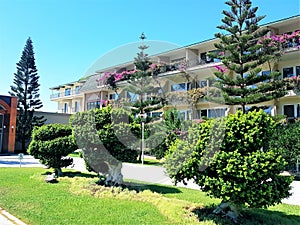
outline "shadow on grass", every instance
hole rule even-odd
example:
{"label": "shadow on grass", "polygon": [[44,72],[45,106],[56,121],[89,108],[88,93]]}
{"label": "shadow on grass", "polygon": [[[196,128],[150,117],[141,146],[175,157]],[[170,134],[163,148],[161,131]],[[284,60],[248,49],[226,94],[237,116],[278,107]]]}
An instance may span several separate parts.
{"label": "shadow on grass", "polygon": [[180,190],[176,188],[163,186],[154,184],[147,184],[131,182],[125,182],[126,188],[130,190],[135,190],[139,192],[140,191],[149,190],[153,192],[155,192],[161,194],[177,193],[181,193],[181,191]]}
{"label": "shadow on grass", "polygon": [[192,212],[196,214],[200,222],[201,221],[214,221],[216,225],[233,225],[237,224],[250,225],[256,224],[254,225],[291,225],[300,224],[300,216],[292,215],[288,215],[282,212],[266,210],[267,209],[246,209],[242,211],[242,215],[239,219],[238,223],[233,222],[227,218],[221,215],[217,215],[212,213],[216,206],[217,205],[210,205],[210,206],[195,208]]}
{"label": "shadow on grass", "polygon": [[[85,173],[78,171],[65,171],[64,173],[63,171],[63,176],[66,177],[72,178],[74,177],[78,177],[93,178],[98,177],[96,176],[98,175],[89,173]],[[50,175],[54,172],[48,171],[41,174],[42,175]]]}
{"label": "shadow on grass", "polygon": [[[149,160],[145,159],[144,164],[145,165],[159,166],[163,166],[163,163],[159,161],[155,160]],[[138,161],[136,161],[134,162],[131,163],[142,165],[142,162]]]}

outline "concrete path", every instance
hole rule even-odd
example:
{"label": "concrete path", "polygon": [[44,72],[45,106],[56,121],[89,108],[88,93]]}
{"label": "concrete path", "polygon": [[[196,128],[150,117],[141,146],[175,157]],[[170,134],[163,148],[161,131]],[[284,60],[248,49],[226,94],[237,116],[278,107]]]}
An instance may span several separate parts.
{"label": "concrete path", "polygon": [[4,209],[0,208],[0,225],[26,225],[26,224],[15,217],[6,211]]}
{"label": "concrete path", "polygon": [[21,163],[19,159],[18,160],[18,155],[2,156],[0,154],[0,168],[3,167],[43,167],[43,165],[41,165],[38,159],[34,159],[32,156],[28,155],[24,155],[24,157],[21,161]]}

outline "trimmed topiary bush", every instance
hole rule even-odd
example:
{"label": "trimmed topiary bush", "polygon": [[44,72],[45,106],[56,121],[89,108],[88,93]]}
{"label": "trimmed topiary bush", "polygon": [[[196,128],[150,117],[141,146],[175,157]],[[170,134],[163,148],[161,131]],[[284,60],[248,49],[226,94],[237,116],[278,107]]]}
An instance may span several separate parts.
{"label": "trimmed topiary bush", "polygon": [[185,140],[177,140],[171,148],[169,153],[166,158],[165,166],[170,177],[177,182],[192,179],[210,196],[222,199],[222,204],[213,212],[218,213],[223,212],[232,219],[236,221],[239,215],[239,209],[242,207],[267,207],[281,202],[281,199],[289,196],[290,184],[293,178],[281,176],[280,172],[284,169],[286,162],[277,149],[264,147],[275,127],[275,123],[270,116],[269,116],[261,110],[259,112],[255,111],[244,114],[240,111],[221,120],[210,120],[196,125],[189,130],[188,138]]}
{"label": "trimmed topiary bush", "polygon": [[100,109],[90,110],[90,111],[78,113],[72,116],[71,121],[78,146],[82,149],[85,161],[89,168],[97,173],[106,177],[105,184],[113,185],[123,183],[123,177],[121,172],[122,162],[133,162],[137,160],[138,153],[137,150],[139,148],[140,140],[138,136],[140,132],[140,126],[134,122],[131,114],[122,109],[113,109],[109,106]]}
{"label": "trimmed topiary bush", "polygon": [[61,168],[69,166],[73,163],[73,159],[66,156],[71,153],[77,149],[74,139],[72,135],[72,131],[71,127],[67,125],[57,124],[49,124],[34,128],[32,136],[32,140],[29,146],[28,151],[29,154],[40,160],[41,163],[54,169],[57,176],[61,176],[62,174]]}

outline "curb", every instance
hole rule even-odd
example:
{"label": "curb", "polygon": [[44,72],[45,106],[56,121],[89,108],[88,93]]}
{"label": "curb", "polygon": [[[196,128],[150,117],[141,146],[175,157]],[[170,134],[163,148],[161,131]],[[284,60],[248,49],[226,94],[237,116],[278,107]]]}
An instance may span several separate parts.
{"label": "curb", "polygon": [[9,224],[10,223],[12,225],[28,225],[26,224],[20,220],[9,213],[5,210],[1,208],[0,209],[0,221],[1,223],[1,218],[2,216],[5,221],[5,224]]}

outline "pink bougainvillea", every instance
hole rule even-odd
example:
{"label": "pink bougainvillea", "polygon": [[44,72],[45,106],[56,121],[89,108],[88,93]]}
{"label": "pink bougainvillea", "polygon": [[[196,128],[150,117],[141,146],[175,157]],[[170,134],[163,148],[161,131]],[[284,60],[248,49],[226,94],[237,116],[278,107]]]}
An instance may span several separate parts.
{"label": "pink bougainvillea", "polygon": [[279,50],[285,49],[291,47],[295,47],[299,48],[300,46],[300,30],[297,30],[290,34],[287,34],[285,33],[281,35],[272,34],[271,36],[267,35],[258,40],[257,43],[258,44],[262,45],[262,48],[267,47],[275,47],[279,48]]}
{"label": "pink bougainvillea", "polygon": [[101,100],[100,103],[101,105],[106,106],[107,106],[108,102],[108,100]]}
{"label": "pink bougainvillea", "polygon": [[225,73],[223,72],[226,72],[227,68],[226,67],[222,67],[222,66],[217,65],[212,67],[216,68],[219,72]]}

